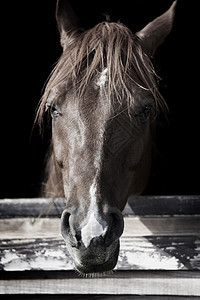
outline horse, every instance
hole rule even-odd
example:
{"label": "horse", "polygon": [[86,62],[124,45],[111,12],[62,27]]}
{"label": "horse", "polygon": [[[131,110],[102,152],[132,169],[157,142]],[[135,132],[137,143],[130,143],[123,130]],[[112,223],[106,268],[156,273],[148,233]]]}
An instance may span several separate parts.
{"label": "horse", "polygon": [[97,24],[92,28],[84,30],[70,4],[65,0],[57,0],[56,7],[56,17],[60,38],[60,42],[63,50],[61,55],[50,75],[41,99],[37,113],[38,120],[41,124],[45,112],[50,112],[52,133],[46,168],[46,177],[43,193],[43,197],[64,197],[66,201],[66,206],[61,215],[61,234],[66,243],[66,247],[72,257],[76,270],[82,274],[93,274],[109,272],[114,269],[117,264],[120,246],[120,238],[124,229],[124,224],[122,212],[130,196],[136,196],[142,193],[148,181],[151,168],[153,140],[157,115],[161,111],[165,113],[168,106],[158,90],[158,78],[152,61],[155,51],[168,35],[172,29],[175,12],[176,1],[173,2],[170,8],[139,31],[134,33],[121,22],[112,22],[107,20]]}

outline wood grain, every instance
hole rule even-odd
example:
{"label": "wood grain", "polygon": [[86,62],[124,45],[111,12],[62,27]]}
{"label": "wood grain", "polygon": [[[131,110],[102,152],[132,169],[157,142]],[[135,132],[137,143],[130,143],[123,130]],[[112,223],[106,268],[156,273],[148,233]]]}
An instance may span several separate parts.
{"label": "wood grain", "polygon": [[[145,216],[166,215],[170,216],[177,215],[200,215],[200,195],[176,195],[174,196],[148,196],[130,197],[127,205],[124,210],[124,215],[132,215]],[[34,198],[32,199],[0,199],[0,218],[25,217],[38,217],[39,215],[43,216],[54,217],[60,217],[63,210],[66,206],[66,200],[62,198]]]}
{"label": "wood grain", "polygon": [[[145,237],[122,237],[118,262],[116,269],[121,270],[200,270],[200,237],[194,236],[149,236]],[[35,270],[73,270],[74,266],[71,257],[68,253],[64,241],[60,238],[50,238],[46,239],[22,239],[2,240],[0,247],[0,270],[14,271]]]}
{"label": "wood grain", "polygon": [[[157,235],[198,235],[200,232],[200,217],[192,216],[191,218],[175,217],[149,217],[149,218],[133,216],[124,217],[124,222],[125,224],[123,236],[126,237],[142,236]],[[0,239],[33,238],[41,238],[56,237],[60,236],[60,218],[27,218],[20,218],[0,219]]]}
{"label": "wood grain", "polygon": [[120,240],[120,252],[117,266],[113,274],[105,275],[101,278],[82,278],[76,274],[72,260],[67,252],[65,244],[60,235],[60,216],[66,205],[65,199],[8,199],[0,200],[0,293],[3,295],[16,293],[23,299],[24,294],[34,295],[39,294],[37,300],[46,298],[41,297],[47,295],[47,299],[62,299],[62,294],[67,294],[69,299],[85,299],[84,296],[93,299],[133,299],[130,295],[134,295],[134,299],[199,299],[200,293],[200,196],[196,196],[141,196],[137,198],[130,198],[128,203],[123,212],[125,224],[124,232]]}
{"label": "wood grain", "polygon": [[115,275],[108,275],[101,278],[81,278],[67,272],[62,274],[63,277],[59,276],[59,278],[48,278],[48,274],[46,274],[46,278],[35,279],[31,280],[30,278],[21,280],[13,279],[0,280],[0,294],[13,294],[13,290],[17,294],[77,294],[88,295],[92,294],[123,295],[163,295],[171,296],[169,295],[184,296],[200,296],[200,276],[199,272],[143,272],[139,271],[135,272],[125,271],[123,272],[116,272]]}

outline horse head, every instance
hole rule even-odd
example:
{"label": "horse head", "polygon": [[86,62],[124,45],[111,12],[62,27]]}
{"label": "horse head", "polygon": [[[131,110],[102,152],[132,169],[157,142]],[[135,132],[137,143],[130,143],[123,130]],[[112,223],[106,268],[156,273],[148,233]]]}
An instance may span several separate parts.
{"label": "horse head", "polygon": [[124,226],[122,212],[129,196],[138,195],[142,192],[147,182],[151,165],[152,135],[155,119],[159,109],[163,109],[166,105],[158,91],[156,81],[156,75],[150,58],[169,33],[172,27],[176,2],[163,14],[154,20],[137,33],[133,33],[121,23],[103,22],[88,30],[83,30],[76,16],[66,0],[57,0],[56,16],[63,52],[49,80],[40,105],[40,114],[49,109],[52,119],[52,137],[51,170],[56,176],[54,183],[50,186],[47,179],[46,191],[56,188],[58,195],[66,198],[67,204],[61,218],[61,233],[72,256],[77,270],[82,273],[91,273],[104,272],[113,269],[117,262],[119,251],[119,239],[123,232]]}

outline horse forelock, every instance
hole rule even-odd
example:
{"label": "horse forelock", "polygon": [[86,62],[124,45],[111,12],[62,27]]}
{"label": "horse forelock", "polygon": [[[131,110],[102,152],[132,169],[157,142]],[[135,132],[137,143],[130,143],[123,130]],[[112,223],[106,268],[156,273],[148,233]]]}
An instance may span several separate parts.
{"label": "horse forelock", "polygon": [[72,41],[66,48],[52,72],[42,97],[38,111],[38,118],[41,122],[45,107],[46,102],[51,92],[64,84],[66,88],[66,92],[70,89],[74,90],[76,96],[81,97],[87,90],[88,85],[100,74],[106,69],[106,83],[104,87],[105,94],[112,107],[115,98],[120,103],[126,99],[128,108],[133,107],[135,100],[133,90],[133,84],[145,90],[149,91],[152,95],[157,107],[164,109],[166,108],[166,104],[159,92],[157,86],[157,77],[150,59],[143,51],[137,38],[127,27],[120,23],[102,22],[91,29],[81,34]]}

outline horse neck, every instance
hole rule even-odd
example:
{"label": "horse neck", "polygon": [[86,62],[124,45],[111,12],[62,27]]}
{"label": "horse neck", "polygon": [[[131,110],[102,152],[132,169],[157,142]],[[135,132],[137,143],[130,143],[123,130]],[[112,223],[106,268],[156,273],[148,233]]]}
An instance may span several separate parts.
{"label": "horse neck", "polygon": [[47,160],[45,170],[45,179],[42,185],[42,197],[51,198],[64,197],[64,192],[63,187],[62,176],[60,172],[59,173],[58,168],[56,165],[54,153],[51,145]]}

